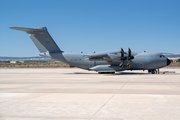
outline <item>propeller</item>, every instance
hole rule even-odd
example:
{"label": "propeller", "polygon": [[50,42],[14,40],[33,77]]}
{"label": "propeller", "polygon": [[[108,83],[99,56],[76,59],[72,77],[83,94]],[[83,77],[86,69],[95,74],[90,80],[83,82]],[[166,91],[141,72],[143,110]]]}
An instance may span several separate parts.
{"label": "propeller", "polygon": [[119,65],[121,69],[123,65],[125,60],[128,58],[126,57],[124,57],[124,51],[122,47],[120,53],[121,51],[121,59],[120,57],[121,63]]}
{"label": "propeller", "polygon": [[131,59],[134,59],[134,56],[131,55],[131,50],[132,49],[128,48],[128,61],[127,66],[130,70],[130,63]]}

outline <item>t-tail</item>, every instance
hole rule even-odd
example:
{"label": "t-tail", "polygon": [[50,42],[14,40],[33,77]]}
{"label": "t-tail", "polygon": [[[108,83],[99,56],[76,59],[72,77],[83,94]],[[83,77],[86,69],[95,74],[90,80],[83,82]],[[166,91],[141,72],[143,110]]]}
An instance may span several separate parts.
{"label": "t-tail", "polygon": [[54,41],[53,39],[48,32],[46,27],[42,27],[33,29],[34,28],[28,28],[14,27],[10,27],[10,29],[13,29],[27,32],[27,33],[34,43],[40,52],[41,54],[39,55],[43,56],[48,57],[48,53],[50,53],[63,52],[57,45]]}

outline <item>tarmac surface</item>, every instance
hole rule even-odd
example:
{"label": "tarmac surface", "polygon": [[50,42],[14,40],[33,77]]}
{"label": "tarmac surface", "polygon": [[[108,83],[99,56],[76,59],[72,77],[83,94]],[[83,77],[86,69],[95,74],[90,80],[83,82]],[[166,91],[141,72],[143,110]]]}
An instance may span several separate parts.
{"label": "tarmac surface", "polygon": [[160,69],[160,71],[175,71],[175,73],[171,72],[168,74],[147,74],[147,71],[126,71],[114,74],[98,74],[95,72],[78,69],[0,69],[0,120],[155,120],[180,120],[180,69]]}

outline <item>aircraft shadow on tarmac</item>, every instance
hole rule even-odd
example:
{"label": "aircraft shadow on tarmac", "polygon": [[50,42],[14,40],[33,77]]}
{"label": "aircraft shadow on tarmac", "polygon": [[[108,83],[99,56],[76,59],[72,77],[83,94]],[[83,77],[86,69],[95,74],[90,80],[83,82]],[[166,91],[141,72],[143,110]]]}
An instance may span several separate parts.
{"label": "aircraft shadow on tarmac", "polygon": [[113,75],[145,75],[149,73],[141,73],[129,72],[118,72]]}
{"label": "aircraft shadow on tarmac", "polygon": [[98,74],[96,73],[88,73],[78,72],[74,72],[74,74]]}
{"label": "aircraft shadow on tarmac", "polygon": [[75,72],[73,73],[65,73],[68,74],[99,74],[97,73],[87,73],[79,72]]}
{"label": "aircraft shadow on tarmac", "polygon": [[[116,72],[115,74],[98,74],[100,75],[145,75],[149,73],[142,73],[128,72]],[[87,73],[79,72],[75,72],[73,73],[65,73],[68,74],[97,74],[99,73]]]}

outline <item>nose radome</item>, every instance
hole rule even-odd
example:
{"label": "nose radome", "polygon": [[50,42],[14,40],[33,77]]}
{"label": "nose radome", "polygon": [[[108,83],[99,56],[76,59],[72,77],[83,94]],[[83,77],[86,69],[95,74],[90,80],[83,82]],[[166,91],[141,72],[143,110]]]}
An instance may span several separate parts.
{"label": "nose radome", "polygon": [[167,57],[167,67],[171,62]]}

